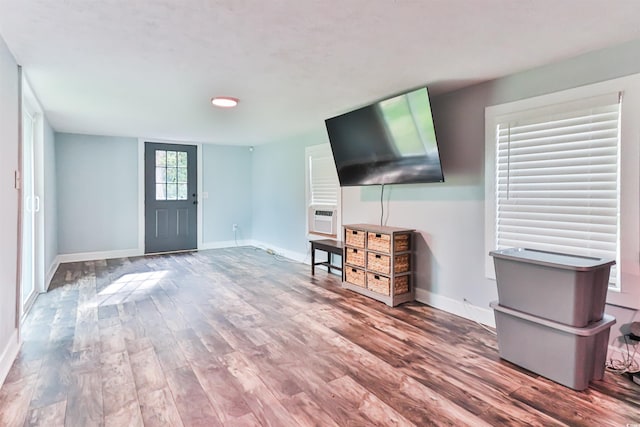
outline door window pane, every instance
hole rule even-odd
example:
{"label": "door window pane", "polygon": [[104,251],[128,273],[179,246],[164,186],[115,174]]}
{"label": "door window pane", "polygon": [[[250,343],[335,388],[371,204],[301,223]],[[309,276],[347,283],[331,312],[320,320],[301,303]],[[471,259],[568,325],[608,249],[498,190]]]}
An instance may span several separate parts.
{"label": "door window pane", "polygon": [[166,185],[164,184],[156,184],[156,200],[166,200]]}
{"label": "door window pane", "polygon": [[177,152],[175,151],[167,151],[167,167],[176,167],[177,165]]}
{"label": "door window pane", "polygon": [[170,183],[176,183],[177,181],[177,172],[176,168],[167,168],[166,174],[167,182]]}
{"label": "door window pane", "polygon": [[166,168],[162,167],[156,167],[156,183],[165,183],[166,181]]}
{"label": "door window pane", "polygon": [[156,166],[159,167],[165,167],[166,165],[166,151],[162,150],[157,150],[156,153]]}
{"label": "door window pane", "polygon": [[178,162],[177,166],[186,168],[187,166],[187,152],[178,152]]}
{"label": "door window pane", "polygon": [[167,184],[167,195],[166,200],[177,200],[177,184]]}
{"label": "door window pane", "polygon": [[177,170],[177,182],[180,183],[186,183],[188,182],[187,178],[188,174],[187,173],[187,168],[185,168],[179,167]]}
{"label": "door window pane", "polygon": [[188,191],[187,184],[178,184],[178,200],[187,200],[188,196]]}

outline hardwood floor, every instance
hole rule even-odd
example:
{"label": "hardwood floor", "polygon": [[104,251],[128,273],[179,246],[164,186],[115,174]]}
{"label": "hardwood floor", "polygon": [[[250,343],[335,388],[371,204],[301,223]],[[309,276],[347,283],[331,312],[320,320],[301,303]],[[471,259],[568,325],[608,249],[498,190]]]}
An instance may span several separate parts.
{"label": "hardwood floor", "polygon": [[48,293],[39,296],[23,327],[24,344],[0,392],[0,426],[217,426],[285,426],[460,425],[619,426],[640,422],[640,389],[624,378],[608,373],[584,392],[573,391],[498,359],[496,337],[471,322],[415,302],[394,309],[340,288],[339,278],[320,271],[312,278],[309,266],[282,261],[253,248],[233,248],[193,253],[67,264],[61,266]]}

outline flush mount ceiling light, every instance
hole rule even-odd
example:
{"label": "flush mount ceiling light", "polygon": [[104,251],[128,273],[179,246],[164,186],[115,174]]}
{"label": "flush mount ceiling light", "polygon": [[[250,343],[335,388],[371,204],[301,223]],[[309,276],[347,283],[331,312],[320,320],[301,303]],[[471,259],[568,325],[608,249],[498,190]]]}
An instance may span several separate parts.
{"label": "flush mount ceiling light", "polygon": [[225,108],[230,108],[234,107],[238,104],[239,100],[239,99],[231,97],[219,96],[221,97],[215,97],[211,99],[211,103],[215,106]]}

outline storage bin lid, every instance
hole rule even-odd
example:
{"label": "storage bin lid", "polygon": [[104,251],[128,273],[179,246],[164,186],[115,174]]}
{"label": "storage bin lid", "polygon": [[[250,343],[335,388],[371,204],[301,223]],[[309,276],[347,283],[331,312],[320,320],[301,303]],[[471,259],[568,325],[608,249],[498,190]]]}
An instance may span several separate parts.
{"label": "storage bin lid", "polygon": [[491,251],[489,254],[495,258],[510,260],[539,265],[578,271],[588,271],[604,267],[610,266],[615,264],[615,260],[566,254],[523,248],[510,248],[501,250]]}
{"label": "storage bin lid", "polygon": [[584,336],[593,336],[606,329],[611,327],[616,321],[615,317],[605,314],[600,321],[594,322],[585,327],[574,327],[536,316],[506,307],[499,304],[498,301],[490,302],[490,307],[497,311],[525,320],[557,330],[565,332],[573,335]]}

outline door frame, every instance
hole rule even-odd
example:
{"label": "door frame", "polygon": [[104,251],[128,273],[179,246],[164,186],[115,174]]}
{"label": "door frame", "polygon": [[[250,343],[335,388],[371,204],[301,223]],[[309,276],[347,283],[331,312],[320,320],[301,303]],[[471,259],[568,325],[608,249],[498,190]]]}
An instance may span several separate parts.
{"label": "door frame", "polygon": [[[39,294],[46,291],[47,283],[45,283],[45,247],[44,224],[45,211],[44,200],[45,196],[44,191],[44,115],[42,107],[21,67],[19,67],[20,88],[19,93],[20,97],[19,118],[19,172],[20,176],[19,203],[19,229],[17,293],[17,311],[18,323],[23,320]],[[23,167],[24,150],[23,131],[23,115],[25,107],[29,110],[29,114],[33,115],[33,166],[33,192],[39,199],[39,209],[34,217],[32,234],[34,245],[32,249],[33,269],[33,293],[23,306],[21,294],[22,290],[22,268],[23,252],[26,246],[23,240],[23,208],[24,204]]]}
{"label": "door frame", "polygon": [[203,191],[202,187],[203,181],[202,176],[203,172],[202,163],[202,143],[166,140],[154,138],[138,138],[138,249],[142,255],[145,253],[145,164],[144,160],[145,154],[145,142],[167,144],[189,145],[196,146],[197,160],[197,191],[199,203],[197,205],[197,245],[196,250],[200,250],[202,246],[202,236],[203,220],[202,209],[203,205],[202,200],[202,195]]}

